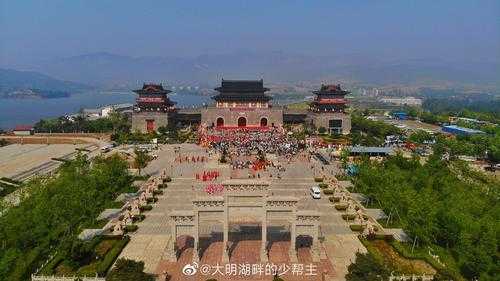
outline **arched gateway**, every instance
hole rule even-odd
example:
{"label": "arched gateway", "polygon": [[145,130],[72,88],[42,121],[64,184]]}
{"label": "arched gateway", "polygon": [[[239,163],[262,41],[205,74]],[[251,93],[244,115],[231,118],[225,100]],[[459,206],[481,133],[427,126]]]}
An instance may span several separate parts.
{"label": "arched gateway", "polygon": [[239,117],[238,120],[238,127],[246,127],[247,125],[247,119],[244,117]]}
{"label": "arched gateway", "polygon": [[268,125],[268,119],[266,117],[262,117],[260,121],[260,126],[263,127],[267,127]]}
{"label": "arched gateway", "polygon": [[222,117],[218,117],[216,121],[216,126],[219,127],[223,127],[224,125],[224,119]]}
{"label": "arched gateway", "polygon": [[195,253],[193,257],[194,261],[200,261],[200,225],[215,224],[222,224],[222,262],[229,262],[231,251],[229,243],[230,226],[243,225],[243,228],[248,228],[249,222],[253,228],[260,227],[260,262],[268,262],[268,227],[273,227],[277,225],[281,225],[285,222],[289,224],[290,241],[289,256],[291,262],[297,262],[296,245],[298,236],[310,236],[309,244],[313,261],[320,261],[319,232],[320,214],[315,211],[297,211],[297,197],[282,196],[268,196],[269,183],[251,180],[231,180],[223,183],[224,189],[224,196],[204,196],[193,199],[193,211],[175,211],[171,213],[172,240],[165,255],[172,261],[176,261],[177,253],[174,242],[179,235],[188,235],[193,237]]}

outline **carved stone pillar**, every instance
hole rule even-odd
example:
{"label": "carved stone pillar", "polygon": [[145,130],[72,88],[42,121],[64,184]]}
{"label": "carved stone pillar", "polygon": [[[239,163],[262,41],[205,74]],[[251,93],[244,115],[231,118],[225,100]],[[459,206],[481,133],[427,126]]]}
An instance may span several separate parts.
{"label": "carved stone pillar", "polygon": [[261,234],[262,243],[261,245],[260,258],[261,262],[266,262],[268,261],[267,248],[267,211],[265,208],[262,220],[261,229],[262,229]]}
{"label": "carved stone pillar", "polygon": [[319,244],[319,224],[315,223],[314,226],[313,236],[311,248],[312,254],[311,252],[312,256],[313,262],[318,262],[320,261]]}
{"label": "carved stone pillar", "polygon": [[171,224],[171,242],[169,246],[168,252],[167,254],[171,261],[177,261],[176,245],[177,241],[177,229],[175,221],[172,221]]}
{"label": "carved stone pillar", "polygon": [[290,228],[290,244],[289,253],[290,261],[294,263],[298,262],[296,250],[296,222],[294,219],[291,223]]}
{"label": "carved stone pillar", "polygon": [[199,212],[195,212],[194,223],[194,234],[193,232],[194,240],[193,259],[194,262],[199,262]]}
{"label": "carved stone pillar", "polygon": [[[229,263],[228,242],[229,229],[228,212],[228,208],[227,204],[224,204],[223,223],[223,238],[222,257],[222,262],[225,263]],[[226,200],[225,202],[227,202],[227,197]]]}

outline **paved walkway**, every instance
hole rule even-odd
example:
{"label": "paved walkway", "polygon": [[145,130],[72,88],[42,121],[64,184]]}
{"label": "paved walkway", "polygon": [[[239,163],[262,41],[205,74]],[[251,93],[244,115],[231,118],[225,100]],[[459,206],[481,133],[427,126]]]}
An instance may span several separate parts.
{"label": "paved walkway", "polygon": [[[158,159],[153,161],[144,171],[153,175],[166,168],[173,179],[155,204],[153,210],[146,213],[146,219],[138,224],[139,228],[137,232],[131,235],[132,239],[120,256],[144,261],[147,272],[162,273],[165,269],[174,276],[173,280],[206,280],[211,276],[187,276],[181,273],[184,265],[191,262],[193,254],[193,248],[185,245],[186,241],[176,239],[175,243],[181,248],[186,248],[182,251],[178,263],[169,263],[164,257],[165,249],[174,243],[170,235],[169,220],[169,215],[172,211],[185,210],[192,210],[191,200],[197,195],[206,195],[202,188],[208,183],[195,180],[195,174],[210,170],[218,170],[221,174],[220,181],[230,178],[232,172],[228,165],[218,165],[218,156],[207,154],[204,149],[196,145],[188,144],[179,145],[181,155],[188,156],[206,155],[210,161],[203,163],[183,163],[173,162],[176,156],[173,145],[162,146],[158,154]],[[286,280],[321,280],[320,274],[324,272],[328,273],[328,280],[343,280],[348,266],[354,258],[357,251],[366,251],[358,239],[325,196],[314,201],[309,194],[309,189],[314,183],[313,176],[321,172],[321,164],[314,159],[311,163],[303,162],[293,162],[286,165],[286,172],[282,173],[282,179],[269,178],[269,172],[262,172],[262,177],[270,181],[270,194],[280,196],[294,196],[299,198],[298,210],[315,210],[322,213],[320,234],[324,239],[323,244],[326,250],[328,259],[315,264],[317,276],[284,275]],[[208,224],[200,226],[200,234],[207,238],[204,243],[200,237],[200,244],[203,253],[200,264],[215,265],[222,262],[222,244],[220,237],[210,236],[214,233],[221,232],[223,224]],[[238,241],[233,248],[230,262],[238,264],[260,264],[260,239]],[[278,264],[285,263],[292,267],[287,253],[291,243],[287,240],[270,242],[270,261]],[[309,248],[301,248],[297,251],[299,262],[305,265],[312,264]],[[260,279],[246,276],[246,280],[272,280],[272,276],[264,276]],[[234,276],[227,278],[219,275],[214,277],[218,280],[236,280]],[[333,173],[337,166],[332,164],[330,168]]]}

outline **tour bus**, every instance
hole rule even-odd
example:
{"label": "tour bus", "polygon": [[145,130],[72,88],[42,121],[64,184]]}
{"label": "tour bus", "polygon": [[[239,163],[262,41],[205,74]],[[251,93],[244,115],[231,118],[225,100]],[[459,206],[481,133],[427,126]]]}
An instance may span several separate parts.
{"label": "tour bus", "polygon": [[321,197],[321,191],[319,187],[318,186],[314,186],[310,188],[310,193],[313,199],[320,199]]}

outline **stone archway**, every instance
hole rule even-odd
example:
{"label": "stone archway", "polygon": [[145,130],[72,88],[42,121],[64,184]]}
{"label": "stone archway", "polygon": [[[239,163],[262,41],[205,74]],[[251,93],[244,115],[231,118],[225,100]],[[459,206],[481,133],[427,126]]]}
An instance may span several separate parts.
{"label": "stone archway", "polygon": [[222,117],[218,117],[216,121],[216,126],[219,127],[223,127],[224,125],[224,119]]}
{"label": "stone archway", "polygon": [[268,119],[266,117],[262,117],[260,120],[260,126],[263,127],[267,127],[268,125]]}
{"label": "stone archway", "polygon": [[237,123],[238,123],[238,127],[246,127],[247,125],[247,119],[244,117],[239,117]]}

